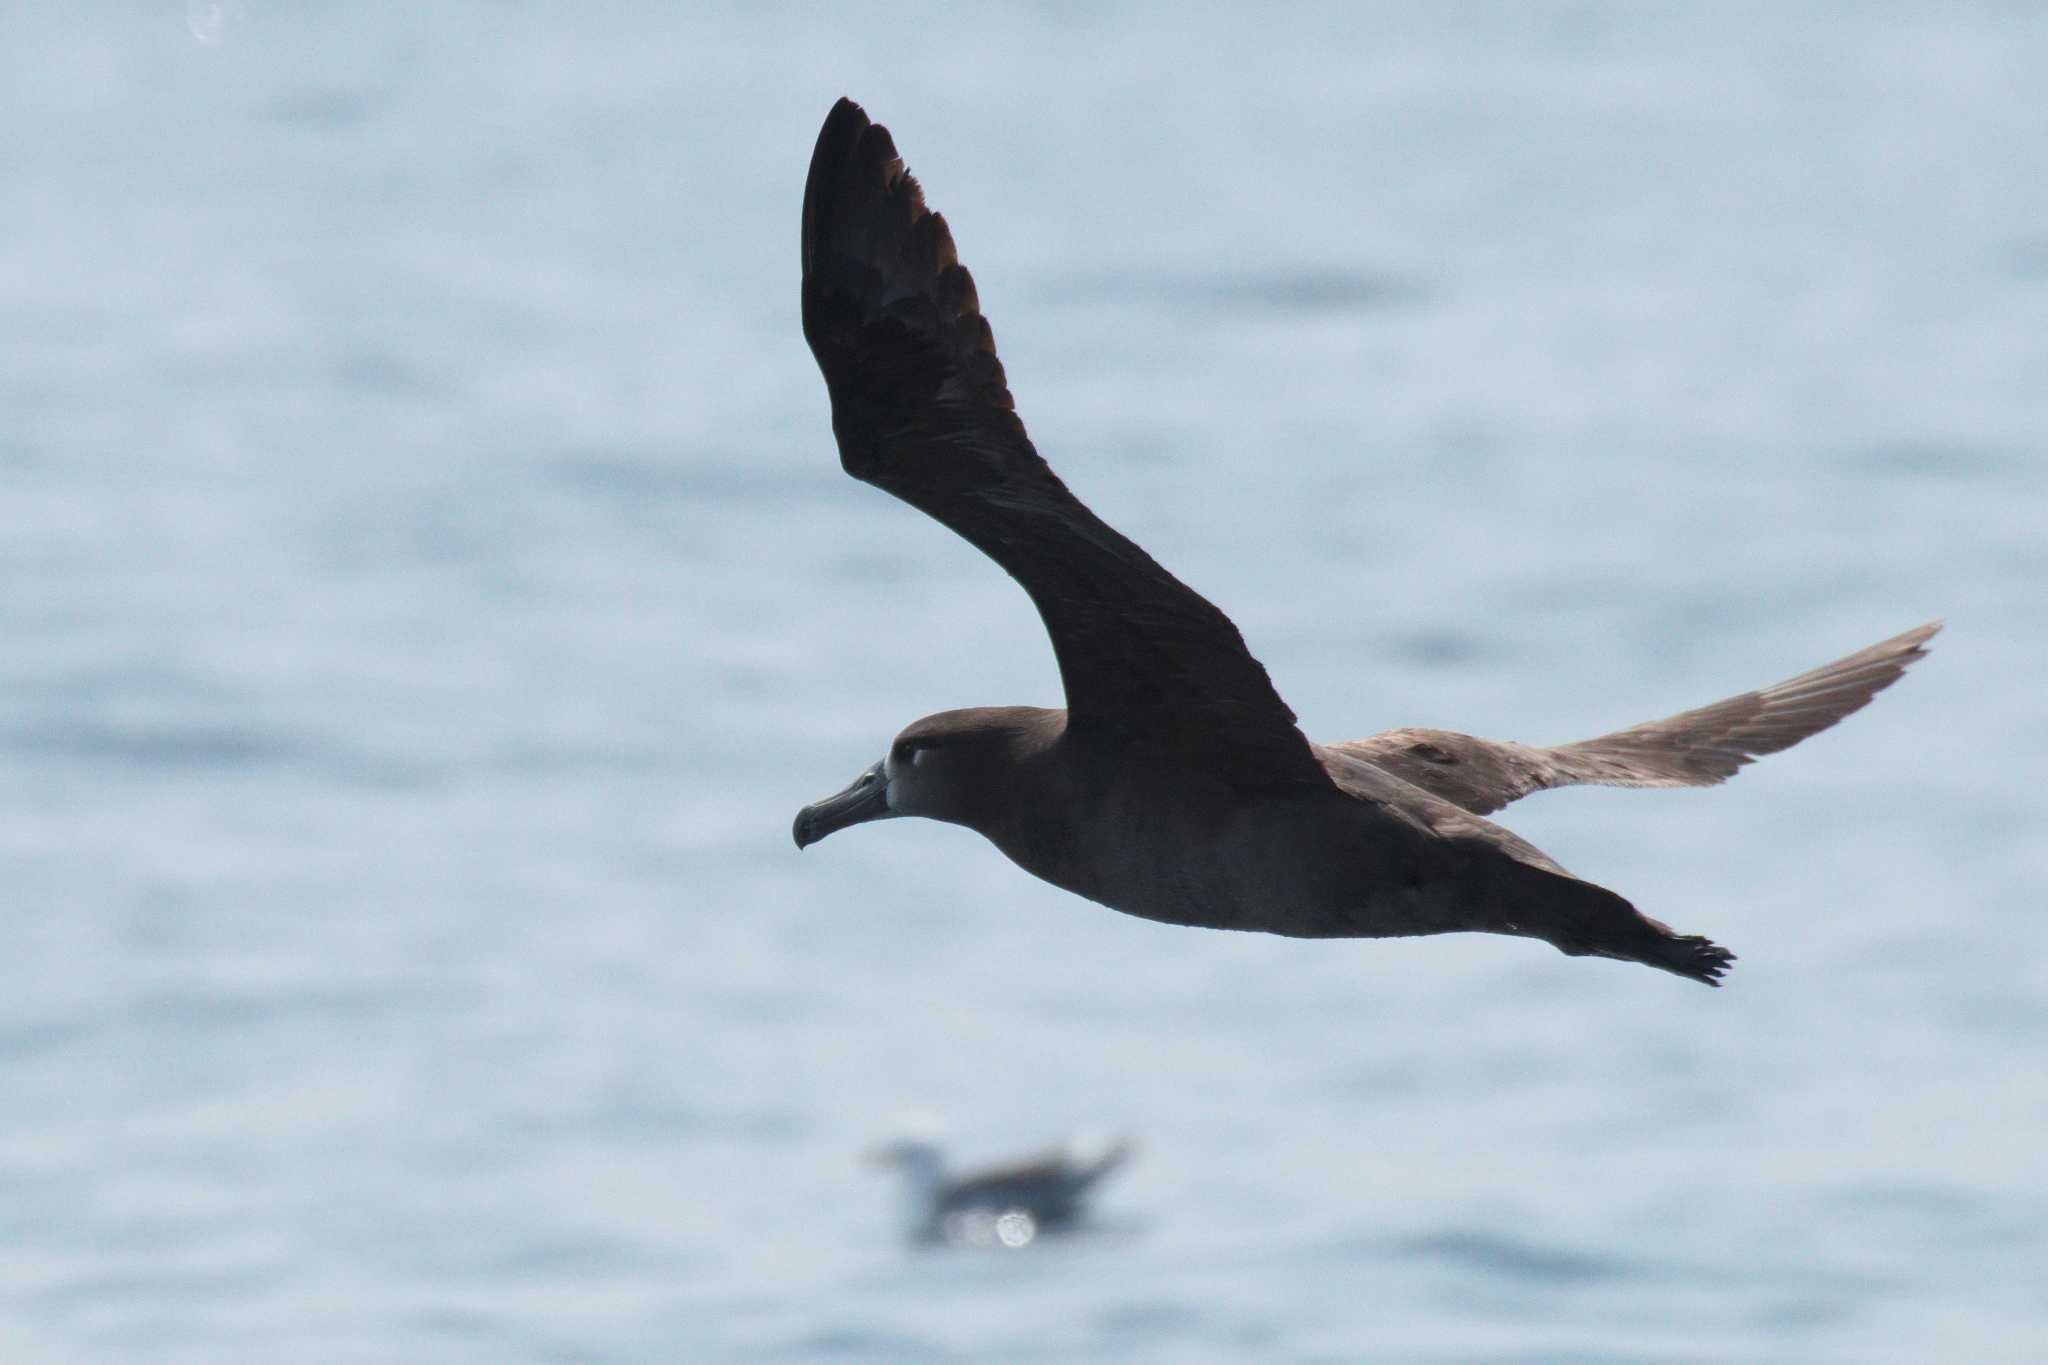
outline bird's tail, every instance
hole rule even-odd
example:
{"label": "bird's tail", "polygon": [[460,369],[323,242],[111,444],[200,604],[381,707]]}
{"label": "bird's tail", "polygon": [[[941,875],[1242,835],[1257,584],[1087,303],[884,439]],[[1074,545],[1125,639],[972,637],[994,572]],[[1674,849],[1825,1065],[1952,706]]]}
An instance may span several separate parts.
{"label": "bird's tail", "polygon": [[1605,957],[1637,962],[1717,987],[1736,955],[1703,936],[1678,934],[1656,919],[1643,915],[1625,898],[1604,888],[1568,875],[1527,867],[1528,877],[1542,880],[1527,887],[1522,895],[1538,897],[1531,924],[1511,931],[1542,938],[1568,955]]}

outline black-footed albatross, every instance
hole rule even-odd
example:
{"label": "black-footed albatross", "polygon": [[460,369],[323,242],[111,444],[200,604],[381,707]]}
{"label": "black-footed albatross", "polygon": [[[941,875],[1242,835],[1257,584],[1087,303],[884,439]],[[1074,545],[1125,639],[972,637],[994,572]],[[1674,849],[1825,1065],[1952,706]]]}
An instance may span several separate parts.
{"label": "black-footed albatross", "polygon": [[1940,625],[1932,622],[1780,684],[1594,739],[1547,749],[1432,730],[1399,730],[1335,745],[1309,742],[1229,618],[1077,501],[1034,449],[1018,416],[970,275],[884,129],[843,98],[824,122],[809,169],[802,212],[802,312],[805,335],[826,380],[843,468],[946,524],[1006,569],[1036,604],[1055,651],[1067,709],[1010,706],[948,711],[913,722],[845,791],[801,810],[792,830],[800,848],[854,823],[914,814],[974,828],[1029,873],[1115,909],[1163,922],[1310,937],[1381,937],[1476,931],[1540,938],[1566,953],[1636,961],[1715,986],[1734,955],[1702,936],[1677,934],[1610,891],[1581,879],[1483,815],[1537,789],[1584,783],[1642,787],[1710,785],[1843,719],[1900,676]]}

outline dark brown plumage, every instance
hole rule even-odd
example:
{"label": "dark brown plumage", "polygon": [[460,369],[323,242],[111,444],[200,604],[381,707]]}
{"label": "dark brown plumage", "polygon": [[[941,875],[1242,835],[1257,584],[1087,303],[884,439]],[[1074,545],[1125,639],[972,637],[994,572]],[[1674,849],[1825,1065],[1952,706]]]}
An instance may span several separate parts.
{"label": "dark brown plumage", "polygon": [[1569,954],[1620,957],[1714,984],[1733,956],[1700,936],[1678,935],[1481,816],[1537,789],[1576,783],[1648,786],[1709,785],[1840,720],[1897,678],[1939,626],[1932,623],[1776,686],[1581,743],[1545,748],[1411,729],[1325,746],[1311,744],[1228,618],[1079,503],[1035,451],[1017,415],[973,281],[885,130],[844,99],[829,114],[814,151],[802,209],[803,329],[826,381],[843,467],[954,529],[1013,575],[1038,607],[1058,662],[1068,708],[997,707],[936,714],[907,727],[886,755],[844,791],[799,813],[793,833],[801,847],[853,822],[917,814],[975,828],[1033,874],[1122,911],[1166,922],[1313,937],[1361,937],[1482,931],[1541,938]]}
{"label": "dark brown plumage", "polygon": [[1153,752],[1202,761],[1247,790],[1311,789],[1326,785],[1293,716],[1228,618],[1081,504],[1037,454],[1018,419],[972,279],[959,260],[943,217],[929,211],[886,130],[842,99],[819,135],[804,198],[802,306],[805,332],[832,396],[833,426],[847,472],[908,502],[961,534],[1015,577],[1037,605],[1052,639],[1073,725]]}

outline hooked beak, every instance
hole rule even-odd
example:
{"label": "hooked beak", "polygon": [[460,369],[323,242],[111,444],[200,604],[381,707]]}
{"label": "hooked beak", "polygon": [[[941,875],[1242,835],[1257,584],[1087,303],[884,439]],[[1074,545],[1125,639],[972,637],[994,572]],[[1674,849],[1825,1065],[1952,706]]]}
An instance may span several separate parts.
{"label": "hooked beak", "polygon": [[841,792],[801,809],[795,819],[792,833],[797,846],[801,849],[840,829],[860,823],[891,817],[897,814],[888,805],[888,782],[883,761],[877,761]]}

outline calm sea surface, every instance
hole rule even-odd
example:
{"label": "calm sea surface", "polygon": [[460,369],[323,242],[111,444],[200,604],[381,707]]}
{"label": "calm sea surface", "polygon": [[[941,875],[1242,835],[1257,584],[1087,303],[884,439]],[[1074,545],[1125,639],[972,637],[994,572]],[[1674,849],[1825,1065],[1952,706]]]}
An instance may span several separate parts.
{"label": "calm sea surface", "polygon": [[[1320,1361],[2033,1362],[2048,1358],[2048,706],[2048,12],[2035,5],[1456,5],[1002,9],[165,3],[0,10],[0,1359],[12,1362]],[[1050,653],[1024,595],[963,542],[840,472],[797,314],[797,212],[812,136],[842,92],[888,123],[963,243],[1036,441],[1082,496],[1230,612],[1316,737],[1428,723],[1541,742],[1578,738],[1778,679],[1937,615],[1950,621],[1931,658],[1863,715],[1711,792],[1554,792],[1514,808],[1510,823],[1575,869],[1743,957],[1725,991],[1503,938],[1304,943],[1167,928],[1116,915],[1027,878],[966,832],[906,821],[794,851],[788,823],[926,710],[1059,699]],[[936,1119],[970,1160],[1093,1129],[1142,1142],[1088,1234],[1007,1254],[906,1250],[892,1188],[857,1159],[913,1114]]]}

